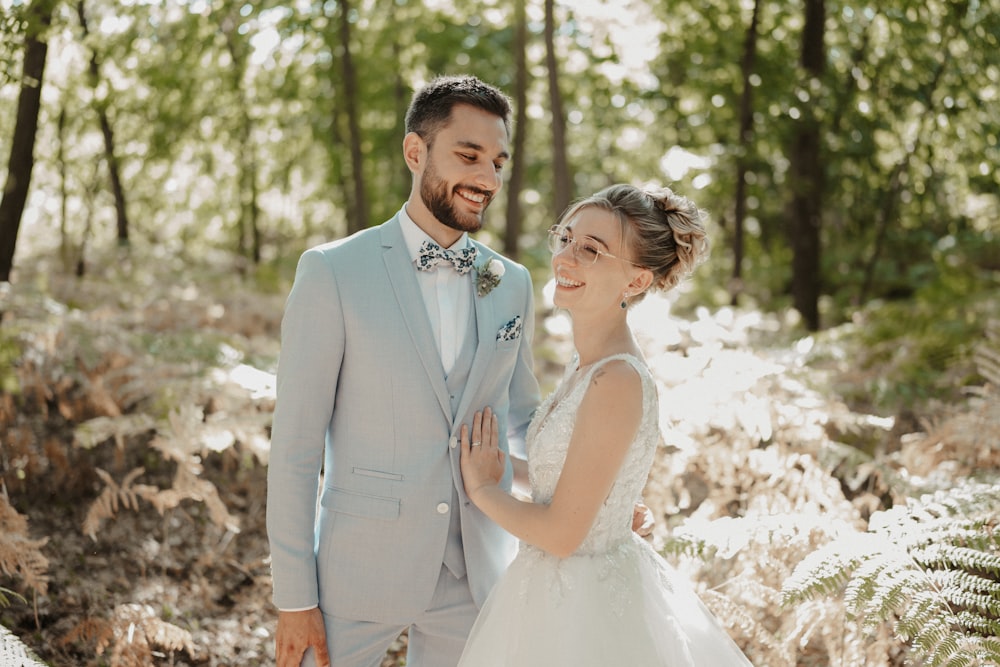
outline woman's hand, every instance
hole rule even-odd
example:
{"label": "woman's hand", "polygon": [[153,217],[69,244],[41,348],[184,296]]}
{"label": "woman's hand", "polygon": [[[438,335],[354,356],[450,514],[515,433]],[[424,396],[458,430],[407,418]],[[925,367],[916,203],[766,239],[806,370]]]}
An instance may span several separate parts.
{"label": "woman's hand", "polygon": [[649,507],[642,502],[637,502],[634,507],[632,525],[632,529],[639,537],[647,537],[652,534],[655,524],[655,519],[652,512]]}
{"label": "woman's hand", "polygon": [[488,406],[482,411],[475,414],[470,436],[469,428],[466,424],[462,424],[460,462],[464,486],[467,496],[475,502],[475,495],[481,488],[498,485],[505,471],[505,453],[499,449],[499,436],[498,419]]}

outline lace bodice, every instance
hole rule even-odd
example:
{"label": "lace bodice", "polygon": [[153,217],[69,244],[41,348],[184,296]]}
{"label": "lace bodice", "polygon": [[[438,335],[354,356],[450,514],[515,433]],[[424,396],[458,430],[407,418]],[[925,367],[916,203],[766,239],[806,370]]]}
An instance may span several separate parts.
{"label": "lace bodice", "polygon": [[[594,554],[606,552],[630,537],[634,505],[640,499],[659,439],[657,391],[652,375],[643,362],[630,354],[617,354],[596,362],[564,397],[559,398],[560,391],[553,392],[539,407],[527,433],[527,455],[531,490],[533,502],[545,504],[551,501],[565,461],[578,410],[594,372],[610,360],[622,359],[631,364],[641,377],[643,397],[643,414],[641,423],[611,490],[600,510],[589,533],[577,550],[576,554]],[[576,369],[576,357],[563,376],[563,384]]]}

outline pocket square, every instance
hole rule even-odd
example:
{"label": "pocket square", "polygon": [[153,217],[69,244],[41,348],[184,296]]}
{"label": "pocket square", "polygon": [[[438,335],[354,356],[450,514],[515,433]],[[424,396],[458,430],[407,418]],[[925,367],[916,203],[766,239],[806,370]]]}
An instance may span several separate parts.
{"label": "pocket square", "polygon": [[501,327],[496,336],[496,341],[508,341],[516,339],[521,335],[522,329],[522,320],[521,316],[516,316]]}

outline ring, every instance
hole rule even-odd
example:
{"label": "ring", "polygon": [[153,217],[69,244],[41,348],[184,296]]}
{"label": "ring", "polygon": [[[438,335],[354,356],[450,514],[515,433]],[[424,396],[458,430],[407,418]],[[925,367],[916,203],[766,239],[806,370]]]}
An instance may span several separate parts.
{"label": "ring", "polygon": [[477,447],[481,445],[481,442],[477,441],[475,441],[471,443],[471,447]]}

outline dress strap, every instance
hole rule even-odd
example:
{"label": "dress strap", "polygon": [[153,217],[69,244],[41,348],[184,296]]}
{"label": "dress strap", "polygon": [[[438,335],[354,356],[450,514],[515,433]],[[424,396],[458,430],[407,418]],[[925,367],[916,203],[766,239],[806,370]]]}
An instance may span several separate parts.
{"label": "dress strap", "polygon": [[[589,382],[589,377],[599,368],[609,362],[617,360],[623,360],[628,362],[637,372],[642,377],[648,375],[649,371],[647,365],[640,359],[634,355],[626,352],[614,354],[600,359],[592,363],[590,367],[583,376],[586,380],[581,379],[580,385]],[[578,355],[574,357],[578,362]]]}

